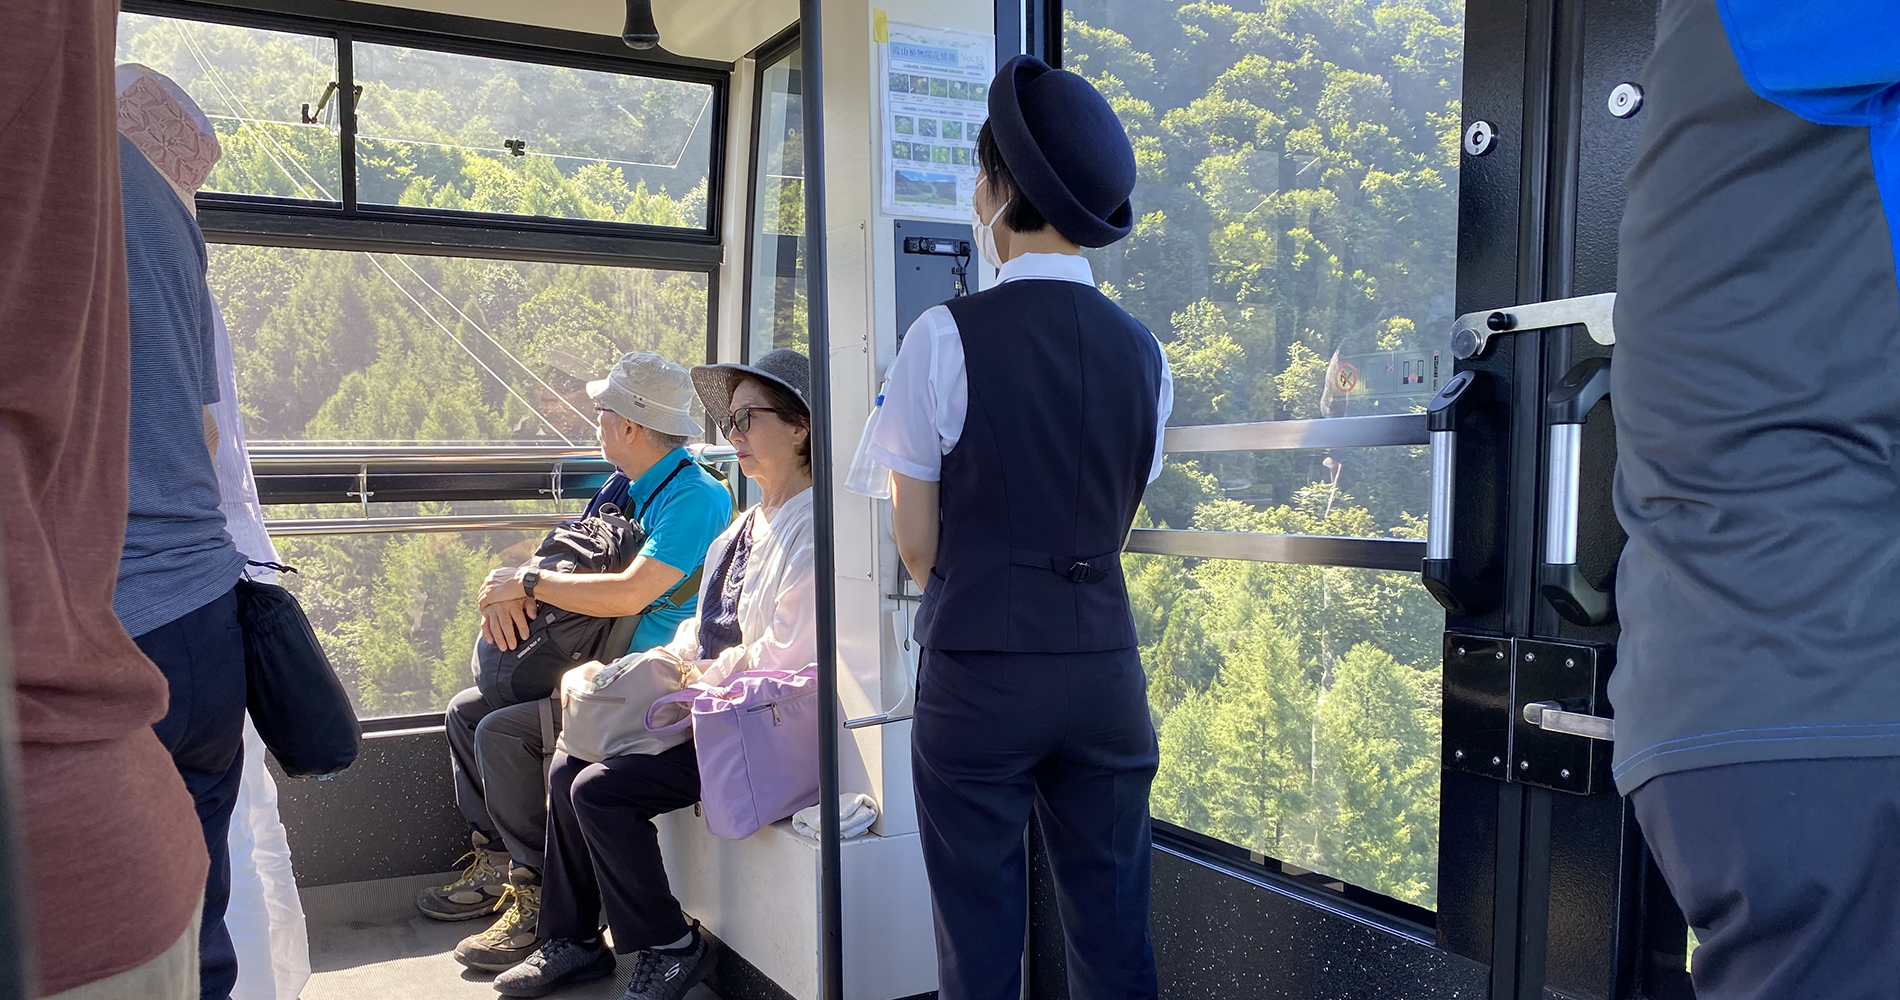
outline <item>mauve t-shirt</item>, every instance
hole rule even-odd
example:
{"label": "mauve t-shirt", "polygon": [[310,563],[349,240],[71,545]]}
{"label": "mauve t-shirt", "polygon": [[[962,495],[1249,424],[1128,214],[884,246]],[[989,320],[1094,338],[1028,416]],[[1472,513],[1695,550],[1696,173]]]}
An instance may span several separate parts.
{"label": "mauve t-shirt", "polygon": [[15,854],[30,894],[40,993],[55,994],[143,965],[180,939],[200,901],[207,868],[207,852],[189,794],[151,726],[167,709],[166,681],[121,627],[111,605],[124,535],[129,428],[129,353],[125,262],[112,83],[116,2],[75,0],[57,4],[0,4],[0,37],[7,40],[7,58],[0,61],[0,149],[6,149],[7,196],[0,203],[0,475],[0,548],[4,548],[7,632],[19,724],[24,855]]}

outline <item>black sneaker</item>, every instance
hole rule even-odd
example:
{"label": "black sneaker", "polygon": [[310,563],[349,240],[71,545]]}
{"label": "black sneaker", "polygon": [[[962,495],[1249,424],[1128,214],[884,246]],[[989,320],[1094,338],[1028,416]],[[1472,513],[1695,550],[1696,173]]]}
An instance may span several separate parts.
{"label": "black sneaker", "polygon": [[570,939],[554,938],[544,943],[519,964],[497,976],[492,984],[499,993],[512,997],[541,997],[563,985],[595,981],[611,976],[616,966],[615,956],[598,940],[589,944]]}
{"label": "black sneaker", "polygon": [[716,957],[711,940],[695,928],[693,946],[678,953],[649,950],[639,953],[631,980],[620,1000],[680,1000],[695,986],[707,978],[714,969]]}

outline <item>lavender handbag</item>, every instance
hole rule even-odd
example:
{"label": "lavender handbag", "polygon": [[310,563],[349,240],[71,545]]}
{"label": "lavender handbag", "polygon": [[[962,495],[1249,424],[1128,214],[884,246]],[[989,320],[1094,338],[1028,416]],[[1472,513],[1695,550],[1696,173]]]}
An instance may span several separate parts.
{"label": "lavender handbag", "polygon": [[[819,802],[817,685],[814,665],[794,671],[766,670],[739,673],[717,688],[692,688],[658,698],[647,713],[648,728],[658,736],[692,727],[702,785],[702,802],[709,831],[720,837],[737,840]],[[653,723],[662,706],[679,702],[691,702],[691,717],[664,727]]]}

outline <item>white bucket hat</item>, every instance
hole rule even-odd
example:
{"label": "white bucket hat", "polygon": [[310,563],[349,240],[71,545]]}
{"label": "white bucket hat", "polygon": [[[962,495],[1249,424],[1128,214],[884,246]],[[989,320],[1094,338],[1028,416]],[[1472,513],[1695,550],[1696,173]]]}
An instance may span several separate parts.
{"label": "white bucket hat", "polygon": [[703,426],[693,417],[692,406],[697,396],[687,369],[652,352],[630,352],[619,360],[605,379],[587,382],[588,396],[599,405],[635,423],[663,433],[696,438],[704,436]]}

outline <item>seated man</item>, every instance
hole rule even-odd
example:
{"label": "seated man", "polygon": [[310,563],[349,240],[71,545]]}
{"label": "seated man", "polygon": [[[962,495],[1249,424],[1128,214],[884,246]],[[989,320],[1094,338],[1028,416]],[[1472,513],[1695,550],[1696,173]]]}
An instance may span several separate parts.
{"label": "seated man", "polygon": [[[698,803],[702,792],[696,747],[690,740],[658,754],[629,753],[593,763],[556,751],[549,786],[546,907],[538,925],[545,942],[522,963],[495,978],[496,991],[510,997],[542,997],[561,986],[606,978],[618,967],[614,952],[638,955],[621,1000],[680,1000],[714,970],[714,942],[689,922],[670,889],[653,818]],[[765,669],[797,670],[816,659],[816,632],[811,454],[810,365],[804,354],[777,348],[750,365],[706,365],[693,371],[708,413],[737,450],[740,470],[759,487],[760,502],[711,544],[698,614],[687,620],[666,648],[701,681],[718,686],[737,673]],[[611,932],[611,952],[599,921],[603,914]]]}
{"label": "seated man", "polygon": [[[609,618],[641,616],[629,649],[641,650],[664,644],[697,607],[697,572],[707,548],[731,521],[732,501],[724,486],[688,458],[683,445],[703,432],[688,409],[695,393],[686,369],[655,354],[636,352],[623,356],[606,379],[587,384],[595,404],[602,455],[618,469],[590,502],[588,515],[610,502],[647,532],[646,544],[624,572],[581,574],[521,567],[496,569],[482,589],[483,637],[505,650],[524,640],[538,601],[580,614]],[[506,909],[492,927],[463,941],[455,954],[467,966],[492,972],[509,968],[535,949],[545,822],[547,739],[542,712],[553,703],[544,698],[517,704],[497,704],[473,686],[451,699],[446,722],[457,801],[471,829],[474,860],[455,883],[423,890],[415,901],[422,914],[440,920],[474,919]],[[603,650],[609,660],[628,650]]]}

